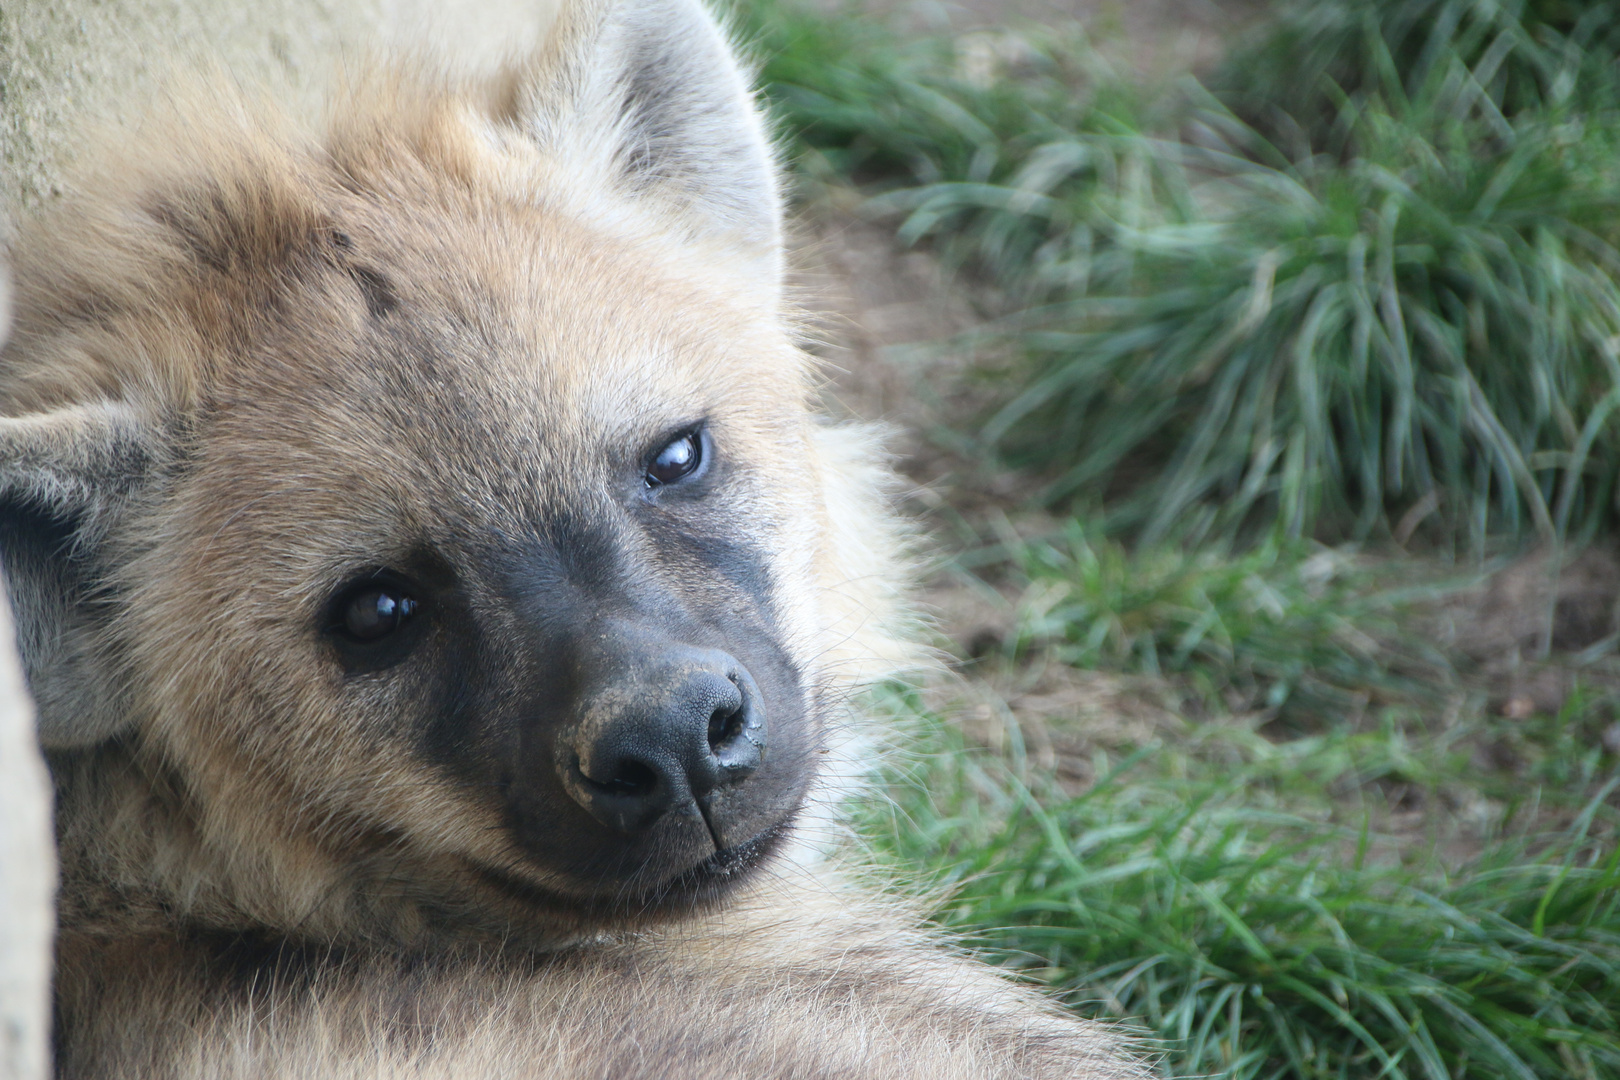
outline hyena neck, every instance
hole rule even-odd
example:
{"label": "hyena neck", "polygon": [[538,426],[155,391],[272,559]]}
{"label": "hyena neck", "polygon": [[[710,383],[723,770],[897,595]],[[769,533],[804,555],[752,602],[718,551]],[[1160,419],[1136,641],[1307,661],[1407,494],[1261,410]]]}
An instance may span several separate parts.
{"label": "hyena neck", "polygon": [[[234,858],[205,841],[205,808],[197,806],[180,777],[138,750],[133,738],[124,737],[84,750],[50,754],[57,799],[57,828],[63,876],[59,905],[63,929],[102,938],[137,937],[198,930],[243,933],[296,926],[294,900],[279,880],[267,876],[250,889],[241,878],[248,858],[283,846],[280,836],[260,836],[257,853],[244,852]],[[322,884],[333,892],[305,918],[307,932],[318,937],[329,920],[324,908],[343,904],[356,887],[322,875]],[[320,864],[311,858],[303,876]]]}
{"label": "hyena neck", "polygon": [[335,948],[403,954],[516,947],[540,953],[568,947],[599,934],[567,924],[526,935],[510,911],[478,919],[479,901],[453,879],[397,854],[397,848],[366,836],[361,855],[284,830],[266,818],[252,837],[211,838],[208,815],[176,773],[140,750],[131,738],[119,738],[89,750],[51,753],[62,875],[58,914],[64,933],[101,940],[186,939],[222,934],[280,949]]}

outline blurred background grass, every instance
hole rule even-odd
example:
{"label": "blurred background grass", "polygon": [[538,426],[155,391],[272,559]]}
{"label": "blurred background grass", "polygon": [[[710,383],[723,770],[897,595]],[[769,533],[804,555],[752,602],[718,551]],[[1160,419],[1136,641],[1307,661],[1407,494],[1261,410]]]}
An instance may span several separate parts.
{"label": "blurred background grass", "polygon": [[[1309,0],[1244,6],[1215,49],[1178,64],[1077,22],[1013,26],[824,0],[735,0],[733,19],[753,48],[794,176],[813,261],[878,267],[843,282],[851,308],[921,266],[938,326],[896,336],[829,324],[834,397],[900,423],[905,465],[942,550],[930,592],[957,675],[920,690],[887,690],[879,701],[920,743],[864,823],[875,852],[940,897],[939,920],[1008,966],[1053,985],[1087,1015],[1130,1019],[1155,1037],[1166,1077],[1620,1077],[1620,662],[1615,658],[1620,490],[1620,6],[1575,0]],[[876,368],[902,393],[862,397]],[[865,334],[871,347],[837,352],[838,339]]]}

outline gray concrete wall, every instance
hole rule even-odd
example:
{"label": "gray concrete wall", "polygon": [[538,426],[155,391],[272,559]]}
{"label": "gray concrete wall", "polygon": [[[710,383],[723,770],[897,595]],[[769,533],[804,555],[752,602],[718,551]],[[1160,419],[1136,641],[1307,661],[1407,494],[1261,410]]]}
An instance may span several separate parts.
{"label": "gray concrete wall", "polygon": [[50,1016],[49,979],[54,911],[55,864],[48,781],[35,739],[33,710],[25,689],[4,591],[0,587],[0,1080],[41,1080],[48,1075],[47,1042]]}
{"label": "gray concrete wall", "polygon": [[63,172],[73,157],[75,138],[91,121],[128,117],[169,69],[205,62],[219,63],[247,84],[269,83],[282,93],[315,95],[346,50],[431,48],[471,67],[491,66],[532,48],[549,22],[553,0],[0,0],[0,218],[7,222],[60,191]]}
{"label": "gray concrete wall", "polygon": [[[204,63],[223,67],[243,82],[314,102],[346,52],[428,49],[468,69],[488,68],[534,49],[551,18],[551,0],[0,0],[0,254],[19,216],[60,195],[82,130],[133,118],[167,71]],[[14,647],[9,609],[0,591],[0,1080],[43,1080],[48,1076],[49,974],[55,871],[47,780],[33,732],[33,714]],[[5,327],[5,283],[0,273],[0,343]]]}

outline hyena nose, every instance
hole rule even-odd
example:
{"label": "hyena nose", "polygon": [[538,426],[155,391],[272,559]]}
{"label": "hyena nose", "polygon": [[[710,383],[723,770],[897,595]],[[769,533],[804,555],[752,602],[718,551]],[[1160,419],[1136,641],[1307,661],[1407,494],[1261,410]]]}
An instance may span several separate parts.
{"label": "hyena nose", "polygon": [[758,689],[745,669],[727,653],[684,649],[645,669],[641,677],[621,678],[596,695],[560,764],[567,793],[599,822],[625,835],[644,832],[669,813],[696,813],[703,817],[713,837],[722,835],[709,810],[713,797],[747,780],[760,766],[766,748],[765,715]]}

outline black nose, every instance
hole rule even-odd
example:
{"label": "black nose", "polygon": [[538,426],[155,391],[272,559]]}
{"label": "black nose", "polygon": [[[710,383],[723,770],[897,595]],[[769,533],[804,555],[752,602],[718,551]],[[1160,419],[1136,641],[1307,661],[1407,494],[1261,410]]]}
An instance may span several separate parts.
{"label": "black nose", "polygon": [[708,816],[709,801],[719,792],[742,783],[760,767],[766,746],[765,717],[759,691],[745,669],[732,656],[713,650],[671,649],[653,661],[621,666],[582,703],[582,720],[569,737],[558,762],[567,793],[602,824],[627,835],[646,831],[667,813],[684,811]]}

